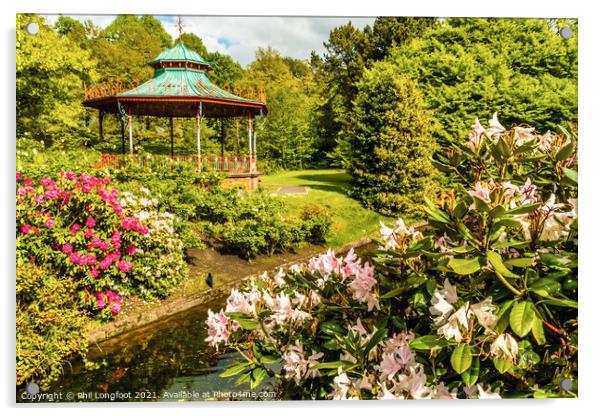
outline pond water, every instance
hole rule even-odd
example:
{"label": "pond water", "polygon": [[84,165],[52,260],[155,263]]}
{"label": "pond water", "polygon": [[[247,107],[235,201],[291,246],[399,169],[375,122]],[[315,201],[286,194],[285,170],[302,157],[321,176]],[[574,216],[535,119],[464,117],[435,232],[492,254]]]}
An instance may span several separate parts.
{"label": "pond water", "polygon": [[[222,308],[226,299],[216,299],[211,304],[196,307],[141,328],[110,339],[99,344],[90,346],[88,358],[99,365],[99,369],[86,369],[81,360],[75,360],[64,368],[64,376],[44,392],[53,393],[56,401],[106,402],[139,401],[187,401],[210,400],[268,400],[274,395],[273,386],[265,385],[256,392],[250,392],[247,385],[236,385],[235,378],[220,378],[219,375],[228,364],[238,359],[238,353],[219,354],[205,342],[206,334],[205,322],[208,308],[217,309]],[[23,391],[17,391],[17,402],[32,402],[23,398]]]}

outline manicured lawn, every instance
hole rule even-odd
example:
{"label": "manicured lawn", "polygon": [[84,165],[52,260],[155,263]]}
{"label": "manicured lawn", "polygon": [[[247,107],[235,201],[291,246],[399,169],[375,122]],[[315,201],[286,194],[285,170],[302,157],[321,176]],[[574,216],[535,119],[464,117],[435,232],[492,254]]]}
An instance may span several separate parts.
{"label": "manicured lawn", "polygon": [[375,232],[380,228],[380,221],[392,222],[390,218],[385,217],[363,207],[355,200],[348,196],[345,189],[350,179],[343,169],[323,169],[321,170],[309,170],[289,171],[261,177],[261,185],[275,190],[283,186],[305,186],[308,190],[308,194],[293,194],[279,195],[286,203],[291,214],[297,214],[306,204],[315,204],[326,208],[332,216],[333,222],[332,230],[327,239],[327,246],[339,246],[349,242],[358,240]]}

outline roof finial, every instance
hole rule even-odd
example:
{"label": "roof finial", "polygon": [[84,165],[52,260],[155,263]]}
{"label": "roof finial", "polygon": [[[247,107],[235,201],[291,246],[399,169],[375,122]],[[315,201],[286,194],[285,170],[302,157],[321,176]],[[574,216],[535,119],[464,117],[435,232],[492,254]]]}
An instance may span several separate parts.
{"label": "roof finial", "polygon": [[181,16],[178,16],[177,19],[177,24],[179,36],[178,36],[180,43],[182,42],[183,26],[183,20]]}

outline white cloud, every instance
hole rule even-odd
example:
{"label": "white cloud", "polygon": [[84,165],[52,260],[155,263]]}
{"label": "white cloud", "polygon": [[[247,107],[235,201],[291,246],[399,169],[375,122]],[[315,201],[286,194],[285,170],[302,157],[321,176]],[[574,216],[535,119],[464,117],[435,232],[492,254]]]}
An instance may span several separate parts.
{"label": "white cloud", "polygon": [[[365,26],[373,23],[374,17],[267,17],[213,16],[183,16],[184,31],[194,33],[201,38],[209,51],[217,51],[231,56],[244,66],[253,61],[256,50],[260,47],[272,46],[284,56],[288,56],[300,59],[308,59],[312,50],[320,53],[324,52],[323,43],[327,41],[330,31],[336,27],[351,21],[353,25],[361,29]],[[106,27],[115,16],[99,15],[71,16],[82,21],[90,19],[98,26]],[[175,16],[156,16],[161,20],[166,31],[175,38],[178,33]],[[56,22],[57,15],[46,16],[51,23]]]}

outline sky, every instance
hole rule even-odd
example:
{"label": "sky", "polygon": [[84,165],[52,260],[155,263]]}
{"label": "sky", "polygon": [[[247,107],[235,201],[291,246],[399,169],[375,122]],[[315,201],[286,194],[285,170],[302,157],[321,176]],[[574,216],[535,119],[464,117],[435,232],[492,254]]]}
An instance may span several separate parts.
{"label": "sky", "polygon": [[[199,16],[182,16],[184,25],[183,31],[196,34],[202,39],[209,52],[216,51],[220,53],[229,55],[240,63],[243,67],[254,60],[255,52],[259,47],[271,46],[277,50],[283,55],[299,59],[308,59],[312,50],[322,54],[325,50],[323,44],[327,40],[331,30],[350,21],[356,27],[362,29],[367,25],[371,25],[374,21],[374,17],[273,17]],[[96,25],[104,28],[111,23],[115,16],[103,15],[94,15],[82,16],[70,15],[81,22],[90,19]],[[166,31],[175,38],[178,34],[178,29],[176,24],[177,16],[155,16],[161,21]],[[45,15],[49,23],[53,24],[59,15]]]}

